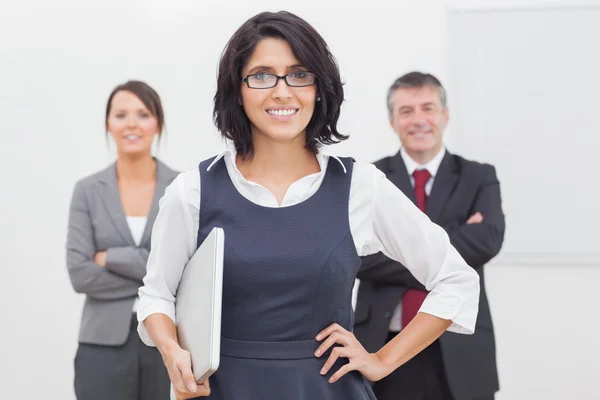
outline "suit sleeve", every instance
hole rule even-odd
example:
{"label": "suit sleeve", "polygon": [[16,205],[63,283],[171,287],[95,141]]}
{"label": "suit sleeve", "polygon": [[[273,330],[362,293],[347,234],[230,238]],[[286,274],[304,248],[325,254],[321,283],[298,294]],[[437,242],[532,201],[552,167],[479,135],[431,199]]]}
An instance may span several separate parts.
{"label": "suit sleeve", "polygon": [[148,259],[149,253],[148,249],[129,246],[110,248],[107,250],[106,261],[106,268],[110,271],[116,274],[141,282],[146,274],[146,264]]}
{"label": "suit sleeve", "polygon": [[477,194],[471,214],[479,212],[483,215],[483,222],[478,224],[470,224],[454,222],[444,227],[450,238],[452,244],[470,266],[474,267],[483,265],[491,260],[500,250],[503,242],[505,229],[505,220],[501,204],[500,186],[494,166],[486,165],[486,172]]}
{"label": "suit sleeve", "polygon": [[400,263],[387,257],[380,252],[375,254],[361,257],[361,264],[357,276],[359,280],[376,284],[391,285],[400,285],[409,288],[425,290],[425,288],[412,274],[407,268]]}
{"label": "suit sleeve", "polygon": [[93,228],[86,199],[85,190],[80,181],[75,187],[70,207],[66,252],[67,268],[73,288],[78,293],[83,293],[91,297],[101,300],[113,300],[132,297],[136,297],[141,281],[114,274],[106,268],[100,266],[93,261],[93,257],[96,251],[93,235]]}

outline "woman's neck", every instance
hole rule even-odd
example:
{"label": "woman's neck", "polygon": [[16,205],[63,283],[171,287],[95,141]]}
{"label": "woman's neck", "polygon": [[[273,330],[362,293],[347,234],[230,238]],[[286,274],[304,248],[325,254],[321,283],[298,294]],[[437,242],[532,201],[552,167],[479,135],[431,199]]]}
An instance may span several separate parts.
{"label": "woman's neck", "polygon": [[320,172],[320,166],[314,153],[304,147],[305,139],[302,137],[297,140],[286,142],[279,142],[268,140],[254,140],[254,155],[252,159],[244,159],[238,155],[236,162],[238,168],[247,179],[252,180],[268,180],[275,183],[283,183],[287,182],[291,183],[307,175]]}
{"label": "woman's neck", "polygon": [[138,157],[126,156],[119,156],[116,167],[118,180],[127,183],[139,183],[153,181],[156,179],[156,162],[150,154]]}

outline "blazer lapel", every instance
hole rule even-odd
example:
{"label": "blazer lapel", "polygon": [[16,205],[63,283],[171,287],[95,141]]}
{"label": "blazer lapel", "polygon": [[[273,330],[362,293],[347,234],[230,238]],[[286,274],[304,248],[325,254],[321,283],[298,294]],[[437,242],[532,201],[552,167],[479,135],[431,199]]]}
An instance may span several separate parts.
{"label": "blazer lapel", "polygon": [[454,190],[459,179],[459,174],[458,167],[454,161],[453,155],[446,151],[434,180],[433,186],[427,202],[426,213],[432,221],[437,221],[444,206]]}
{"label": "blazer lapel", "polygon": [[135,242],[129,228],[119,195],[116,172],[116,164],[112,164],[102,172],[101,179],[102,184],[101,196],[102,200],[115,227],[124,240],[126,240],[130,245],[135,246]]}
{"label": "blazer lapel", "polygon": [[387,175],[388,179],[398,187],[412,202],[416,204],[416,199],[413,187],[411,183],[409,175],[405,164],[399,152],[390,159],[390,165],[389,172]]}
{"label": "blazer lapel", "polygon": [[168,186],[176,176],[177,174],[157,159],[155,159],[157,167],[156,174],[156,182],[155,189],[151,206],[147,219],[146,225],[140,243],[142,247],[150,241],[153,225],[159,210],[159,202]]}

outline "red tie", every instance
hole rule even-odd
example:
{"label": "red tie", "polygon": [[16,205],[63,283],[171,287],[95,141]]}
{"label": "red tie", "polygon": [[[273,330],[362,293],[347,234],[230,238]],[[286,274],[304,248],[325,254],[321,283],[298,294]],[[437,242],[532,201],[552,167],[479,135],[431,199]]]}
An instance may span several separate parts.
{"label": "red tie", "polygon": [[[415,289],[409,289],[403,294],[402,305],[402,311],[401,324],[403,328],[414,318],[426,297],[429,292]],[[414,190],[418,208],[424,213],[426,209],[427,197],[425,187],[431,175],[426,169],[422,169],[413,171],[414,183]]]}

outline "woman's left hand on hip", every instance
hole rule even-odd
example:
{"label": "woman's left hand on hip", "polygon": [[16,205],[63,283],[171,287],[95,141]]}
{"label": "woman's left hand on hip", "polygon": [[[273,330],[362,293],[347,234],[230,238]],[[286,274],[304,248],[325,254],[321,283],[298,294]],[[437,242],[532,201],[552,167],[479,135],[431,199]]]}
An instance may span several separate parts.
{"label": "woman's left hand on hip", "polygon": [[377,381],[388,375],[391,371],[392,367],[383,362],[377,354],[367,352],[361,344],[356,338],[353,333],[345,329],[335,322],[316,336],[317,341],[323,341],[315,353],[315,357],[319,357],[335,344],[340,345],[333,348],[329,357],[320,372],[323,375],[327,373],[339,357],[344,357],[350,360],[331,376],[329,383],[335,382],[350,371],[357,370],[370,381]]}

